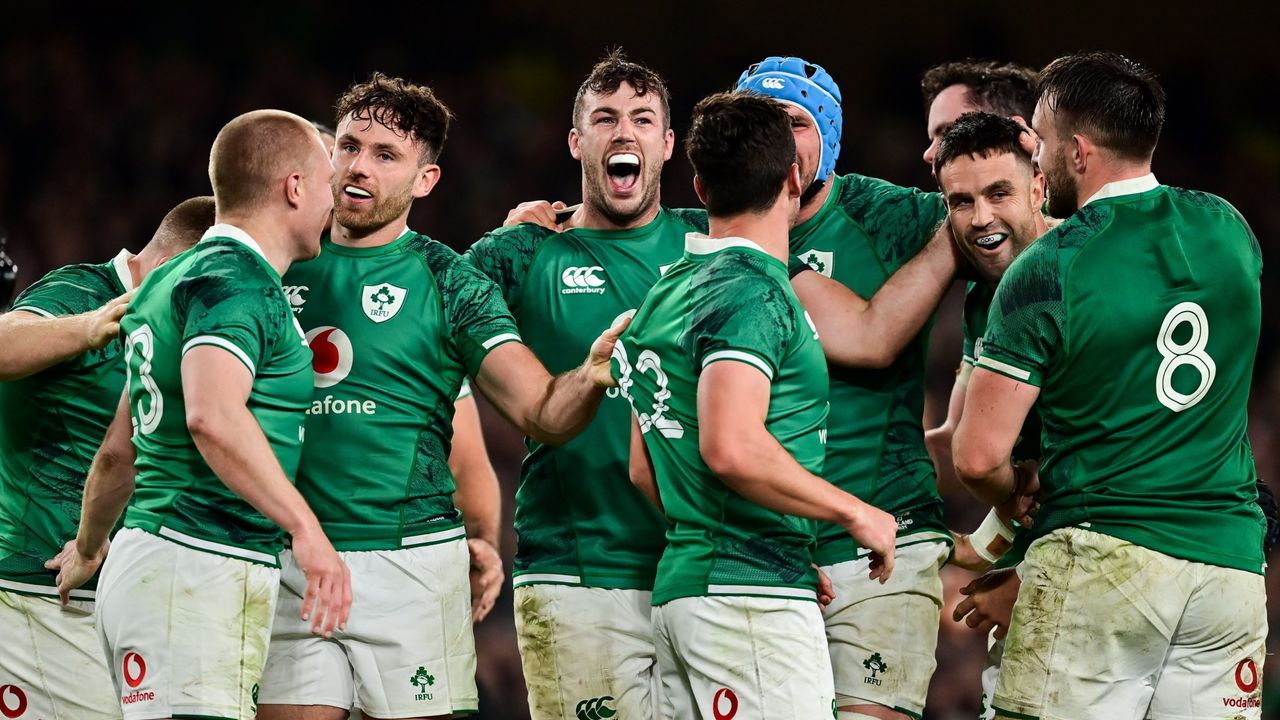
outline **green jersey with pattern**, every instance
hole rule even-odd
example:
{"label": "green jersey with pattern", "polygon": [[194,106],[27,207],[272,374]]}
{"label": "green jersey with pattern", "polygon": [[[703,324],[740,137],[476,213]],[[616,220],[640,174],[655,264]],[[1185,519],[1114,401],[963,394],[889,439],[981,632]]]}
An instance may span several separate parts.
{"label": "green jersey with pattern", "polygon": [[682,597],[713,595],[758,595],[815,600],[816,576],[813,566],[817,523],[766,509],[736,494],[708,469],[699,451],[698,384],[701,371],[712,362],[743,362],[762,372],[772,383],[765,427],[810,473],[822,474],[827,412],[827,367],[817,333],[789,284],[786,265],[750,241],[737,238],[712,239],[691,232],[684,257],[654,286],[616,347],[614,374],[640,425],[669,525],[652,598],[654,606]]}
{"label": "green jersey with pattern", "polygon": [[1263,568],[1262,539],[1266,524],[1257,503],[1256,472],[1246,432],[1248,395],[1260,329],[1261,254],[1256,238],[1236,209],[1213,195],[1159,185],[1151,175],[1110,184],[1068,220],[1035,242],[1010,266],[996,293],[978,366],[1040,388],[1038,405],[1043,424],[1042,505],[1032,532],[1038,536],[1066,526],[1083,526],[1177,558],[1259,573]]}
{"label": "green jersey with pattern", "polygon": [[[950,538],[945,525],[933,467],[923,440],[924,378],[928,331],[923,331],[907,345],[889,367],[881,369],[830,368],[830,416],[825,475],[830,481],[865,501],[894,515],[898,522],[898,544]],[[925,246],[947,214],[940,195],[904,188],[876,179],[853,174],[833,177],[829,196],[817,214],[791,231],[790,251],[820,273],[840,282],[867,299],[896,271]],[[824,566],[857,558],[860,552],[856,542],[840,527],[824,523],[819,530],[818,563]]]}
{"label": "green jersey with pattern", "polygon": [[208,346],[222,348],[244,364],[254,378],[246,404],[262,430],[287,478],[294,479],[302,443],[305,412],[310,395],[310,355],[277,276],[255,241],[240,228],[222,223],[209,229],[195,247],[148,274],[122,321],[137,470],[135,494],[125,514],[124,527],[139,528],[192,548],[274,566],[283,541],[280,528],[227,487],[206,462],[187,429],[181,360],[190,349]]}
{"label": "green jersey with pattern", "polygon": [[[84,483],[91,463],[119,402],[125,379],[121,344],[113,342],[98,350],[89,351],[23,379],[0,383],[0,590],[41,595],[56,595],[55,573],[45,569],[43,564],[77,533]],[[22,293],[12,308],[50,318],[90,312],[133,287],[127,253],[123,252],[107,263],[71,265],[52,271]],[[93,599],[97,576],[71,594],[74,599]]]}
{"label": "green jersey with pattern", "polygon": [[378,247],[353,248],[325,240],[318,258],[293,265],[284,278],[286,289],[313,353],[314,387],[307,419],[307,437],[296,483],[336,548],[343,550],[384,550],[443,542],[464,536],[463,521],[453,502],[455,483],[448,464],[455,401],[467,374],[476,375],[486,355],[498,346],[521,338],[496,286],[446,245],[407,229],[395,241]]}
{"label": "green jersey with pattern", "polygon": [[[523,463],[515,510],[515,527],[520,539],[512,578],[515,585],[549,582],[608,588],[652,589],[657,562],[665,543],[666,521],[628,481],[630,409],[616,388],[608,390],[594,418],[581,435],[557,448],[526,439],[529,452]],[[625,313],[636,309],[664,270],[681,258],[686,232],[707,230],[705,212],[662,208],[653,221],[640,228],[614,231],[579,229],[558,233],[530,224],[498,229],[482,238],[465,254],[469,260],[498,283],[529,347],[554,374],[579,366],[597,336]]]}

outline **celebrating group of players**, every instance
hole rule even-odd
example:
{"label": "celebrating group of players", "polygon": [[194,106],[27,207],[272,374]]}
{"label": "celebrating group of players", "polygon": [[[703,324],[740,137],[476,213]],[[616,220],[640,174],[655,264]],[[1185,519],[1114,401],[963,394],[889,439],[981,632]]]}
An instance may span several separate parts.
{"label": "celebrating group of players", "polygon": [[[983,690],[984,718],[1259,718],[1265,633],[1264,515],[1244,422],[1260,321],[1258,244],[1242,217],[1219,197],[1158,184],[1149,167],[1164,118],[1164,92],[1147,69],[1113,53],[1067,55],[1038,72],[1010,64],[966,61],[935,66],[923,78],[936,194],[835,170],[841,142],[841,91],[823,68],[794,57],[769,57],[696,106],[685,145],[705,211],[662,207],[659,175],[676,147],[664,79],[615,51],[594,67],[574,98],[568,150],[582,165],[582,204],[525,202],[461,256],[406,225],[411,204],[434,188],[451,114],[428,87],[377,74],[339,98],[332,137],[291,113],[262,109],[233,119],[214,140],[208,168],[214,195],[179,204],[140,253],[56,270],[23,292],[0,321],[0,704],[5,718],[435,718],[478,712],[473,631],[500,587],[497,484],[484,456],[467,379],[530,439],[516,498],[515,621],[534,720],[920,718],[933,671],[945,562],[992,571],[971,585],[958,614],[995,633]],[[944,426],[923,432],[925,326],[955,278],[967,277],[964,356]],[[934,463],[948,463],[993,513],[972,536],[948,530],[936,487]]]}

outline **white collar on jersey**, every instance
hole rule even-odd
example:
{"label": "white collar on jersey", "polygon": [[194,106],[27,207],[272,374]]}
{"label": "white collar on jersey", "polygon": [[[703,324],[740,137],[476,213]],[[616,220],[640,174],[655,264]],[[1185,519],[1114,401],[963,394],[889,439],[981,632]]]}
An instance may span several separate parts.
{"label": "white collar on jersey", "polygon": [[203,234],[201,241],[213,237],[226,237],[242,243],[255,252],[266,261],[265,254],[258,243],[244,230],[236,226],[225,223],[220,223],[211,227]]}
{"label": "white collar on jersey", "polygon": [[746,248],[768,254],[761,246],[747,239],[736,237],[711,238],[702,233],[690,232],[686,234],[685,251],[691,254],[698,255],[710,254],[732,247]]}
{"label": "white collar on jersey", "polygon": [[126,292],[134,289],[134,285],[131,271],[128,264],[129,261],[134,255],[125,249],[122,249],[111,261],[120,281]]}
{"label": "white collar on jersey", "polygon": [[1106,184],[1087,200],[1083,205],[1087,205],[1095,201],[1127,195],[1145,192],[1157,188],[1159,184],[1153,173],[1149,173],[1144,176],[1115,181]]}

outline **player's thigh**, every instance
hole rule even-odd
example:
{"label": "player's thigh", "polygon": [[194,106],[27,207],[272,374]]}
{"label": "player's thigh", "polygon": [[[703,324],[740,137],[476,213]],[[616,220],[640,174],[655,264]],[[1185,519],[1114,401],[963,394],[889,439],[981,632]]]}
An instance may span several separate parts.
{"label": "player's thigh", "polygon": [[610,589],[548,584],[528,584],[515,588],[515,609],[517,637],[533,720],[578,720],[580,708],[590,718],[589,708],[618,713],[619,717],[652,717],[662,709],[655,699],[657,665],[650,606],[651,592],[640,590]]}
{"label": "player's thigh", "polygon": [[1228,716],[1256,720],[1261,717],[1261,684],[1267,631],[1266,594],[1263,575],[1189,562],[1188,572],[1197,571],[1201,579],[1188,604],[1175,634],[1164,668],[1156,686],[1149,717],[1153,720],[1195,720]]}
{"label": "player's thigh", "polygon": [[1022,567],[1022,584],[1014,610],[993,702],[999,717],[1013,713],[1053,720],[1096,717],[1096,708],[1106,708],[1106,716],[1119,720],[1144,717],[1164,658],[1195,582],[1184,562],[1109,536],[1075,527],[1051,532],[1031,545]]}
{"label": "player's thigh", "polygon": [[356,705],[368,716],[378,718],[406,718],[446,716],[452,713],[475,713],[478,709],[475,645],[470,611],[469,556],[464,536],[444,542],[390,551],[342,552],[352,576],[353,606],[345,631],[334,636],[344,647],[354,680]]}
{"label": "player's thigh", "polygon": [[701,717],[780,720],[824,718],[833,715],[835,700],[822,617],[815,602],[771,597],[720,596],[676,599],[661,608],[676,659],[688,678],[689,697],[674,702],[696,707]]}
{"label": "player's thigh", "polygon": [[869,558],[823,567],[833,584],[836,598],[823,612],[833,668],[837,702],[840,707],[871,703],[918,716],[922,711],[931,677],[936,666],[935,654],[942,601],[942,585],[939,573],[950,548],[942,541],[928,541],[900,546],[896,551],[895,572],[885,585],[868,578]]}
{"label": "player's thigh", "polygon": [[[281,578],[269,649],[259,692],[259,720],[308,720],[323,713],[322,705],[344,712],[353,705],[355,693],[353,674],[341,641],[341,631],[333,638],[325,638],[311,632],[311,621],[302,619],[301,613],[307,580],[288,549],[281,553]],[[302,705],[309,708],[305,714],[300,714]],[[353,590],[360,589],[353,577]]]}
{"label": "player's thigh", "polygon": [[107,650],[109,666],[119,691],[125,718],[152,718],[178,715],[251,719],[255,716],[258,688],[267,649],[278,584],[279,570],[243,560],[191,549],[139,530],[127,529],[118,532],[102,571],[96,611],[99,636]]}
{"label": "player's thigh", "polygon": [[117,719],[121,717],[120,706],[99,640],[93,618],[92,602],[74,600],[64,607],[56,597],[31,596],[0,589],[0,623],[4,639],[0,644],[0,716],[19,718],[84,718],[88,720]]}

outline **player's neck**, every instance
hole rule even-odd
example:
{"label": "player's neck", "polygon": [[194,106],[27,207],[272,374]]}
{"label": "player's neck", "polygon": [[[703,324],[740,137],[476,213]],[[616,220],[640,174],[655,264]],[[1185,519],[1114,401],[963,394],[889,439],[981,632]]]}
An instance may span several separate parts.
{"label": "player's neck", "polygon": [[830,194],[835,175],[833,173],[827,180],[819,191],[806,203],[801,206],[800,210],[795,222],[797,226],[806,222],[817,214],[817,213],[825,204]]}
{"label": "player's neck", "polygon": [[565,226],[579,228],[597,230],[627,230],[642,227],[653,221],[657,216],[660,209],[659,194],[655,193],[654,199],[650,206],[636,216],[623,222],[616,222],[608,217],[600,208],[590,201],[584,201]]}
{"label": "player's neck", "polygon": [[295,259],[293,252],[294,240],[291,231],[279,221],[259,213],[254,215],[219,215],[215,217],[216,224],[230,224],[244,231],[258,244],[266,261],[282,278]]}
{"label": "player's neck", "polygon": [[1111,183],[1143,177],[1151,173],[1150,161],[1138,163],[1098,163],[1091,171],[1080,177],[1077,187],[1077,207],[1081,207],[1105,186]]}
{"label": "player's neck", "polygon": [[384,246],[398,239],[403,233],[407,225],[408,210],[401,216],[381,227],[369,232],[362,234],[358,231],[340,224],[335,216],[330,235],[331,241],[340,246],[356,248],[371,248]]}
{"label": "player's neck", "polygon": [[760,246],[768,253],[785,264],[788,260],[790,220],[785,203],[779,202],[770,210],[762,214],[748,213],[725,217],[708,216],[708,236],[712,238],[724,238],[735,237],[747,239]]}

